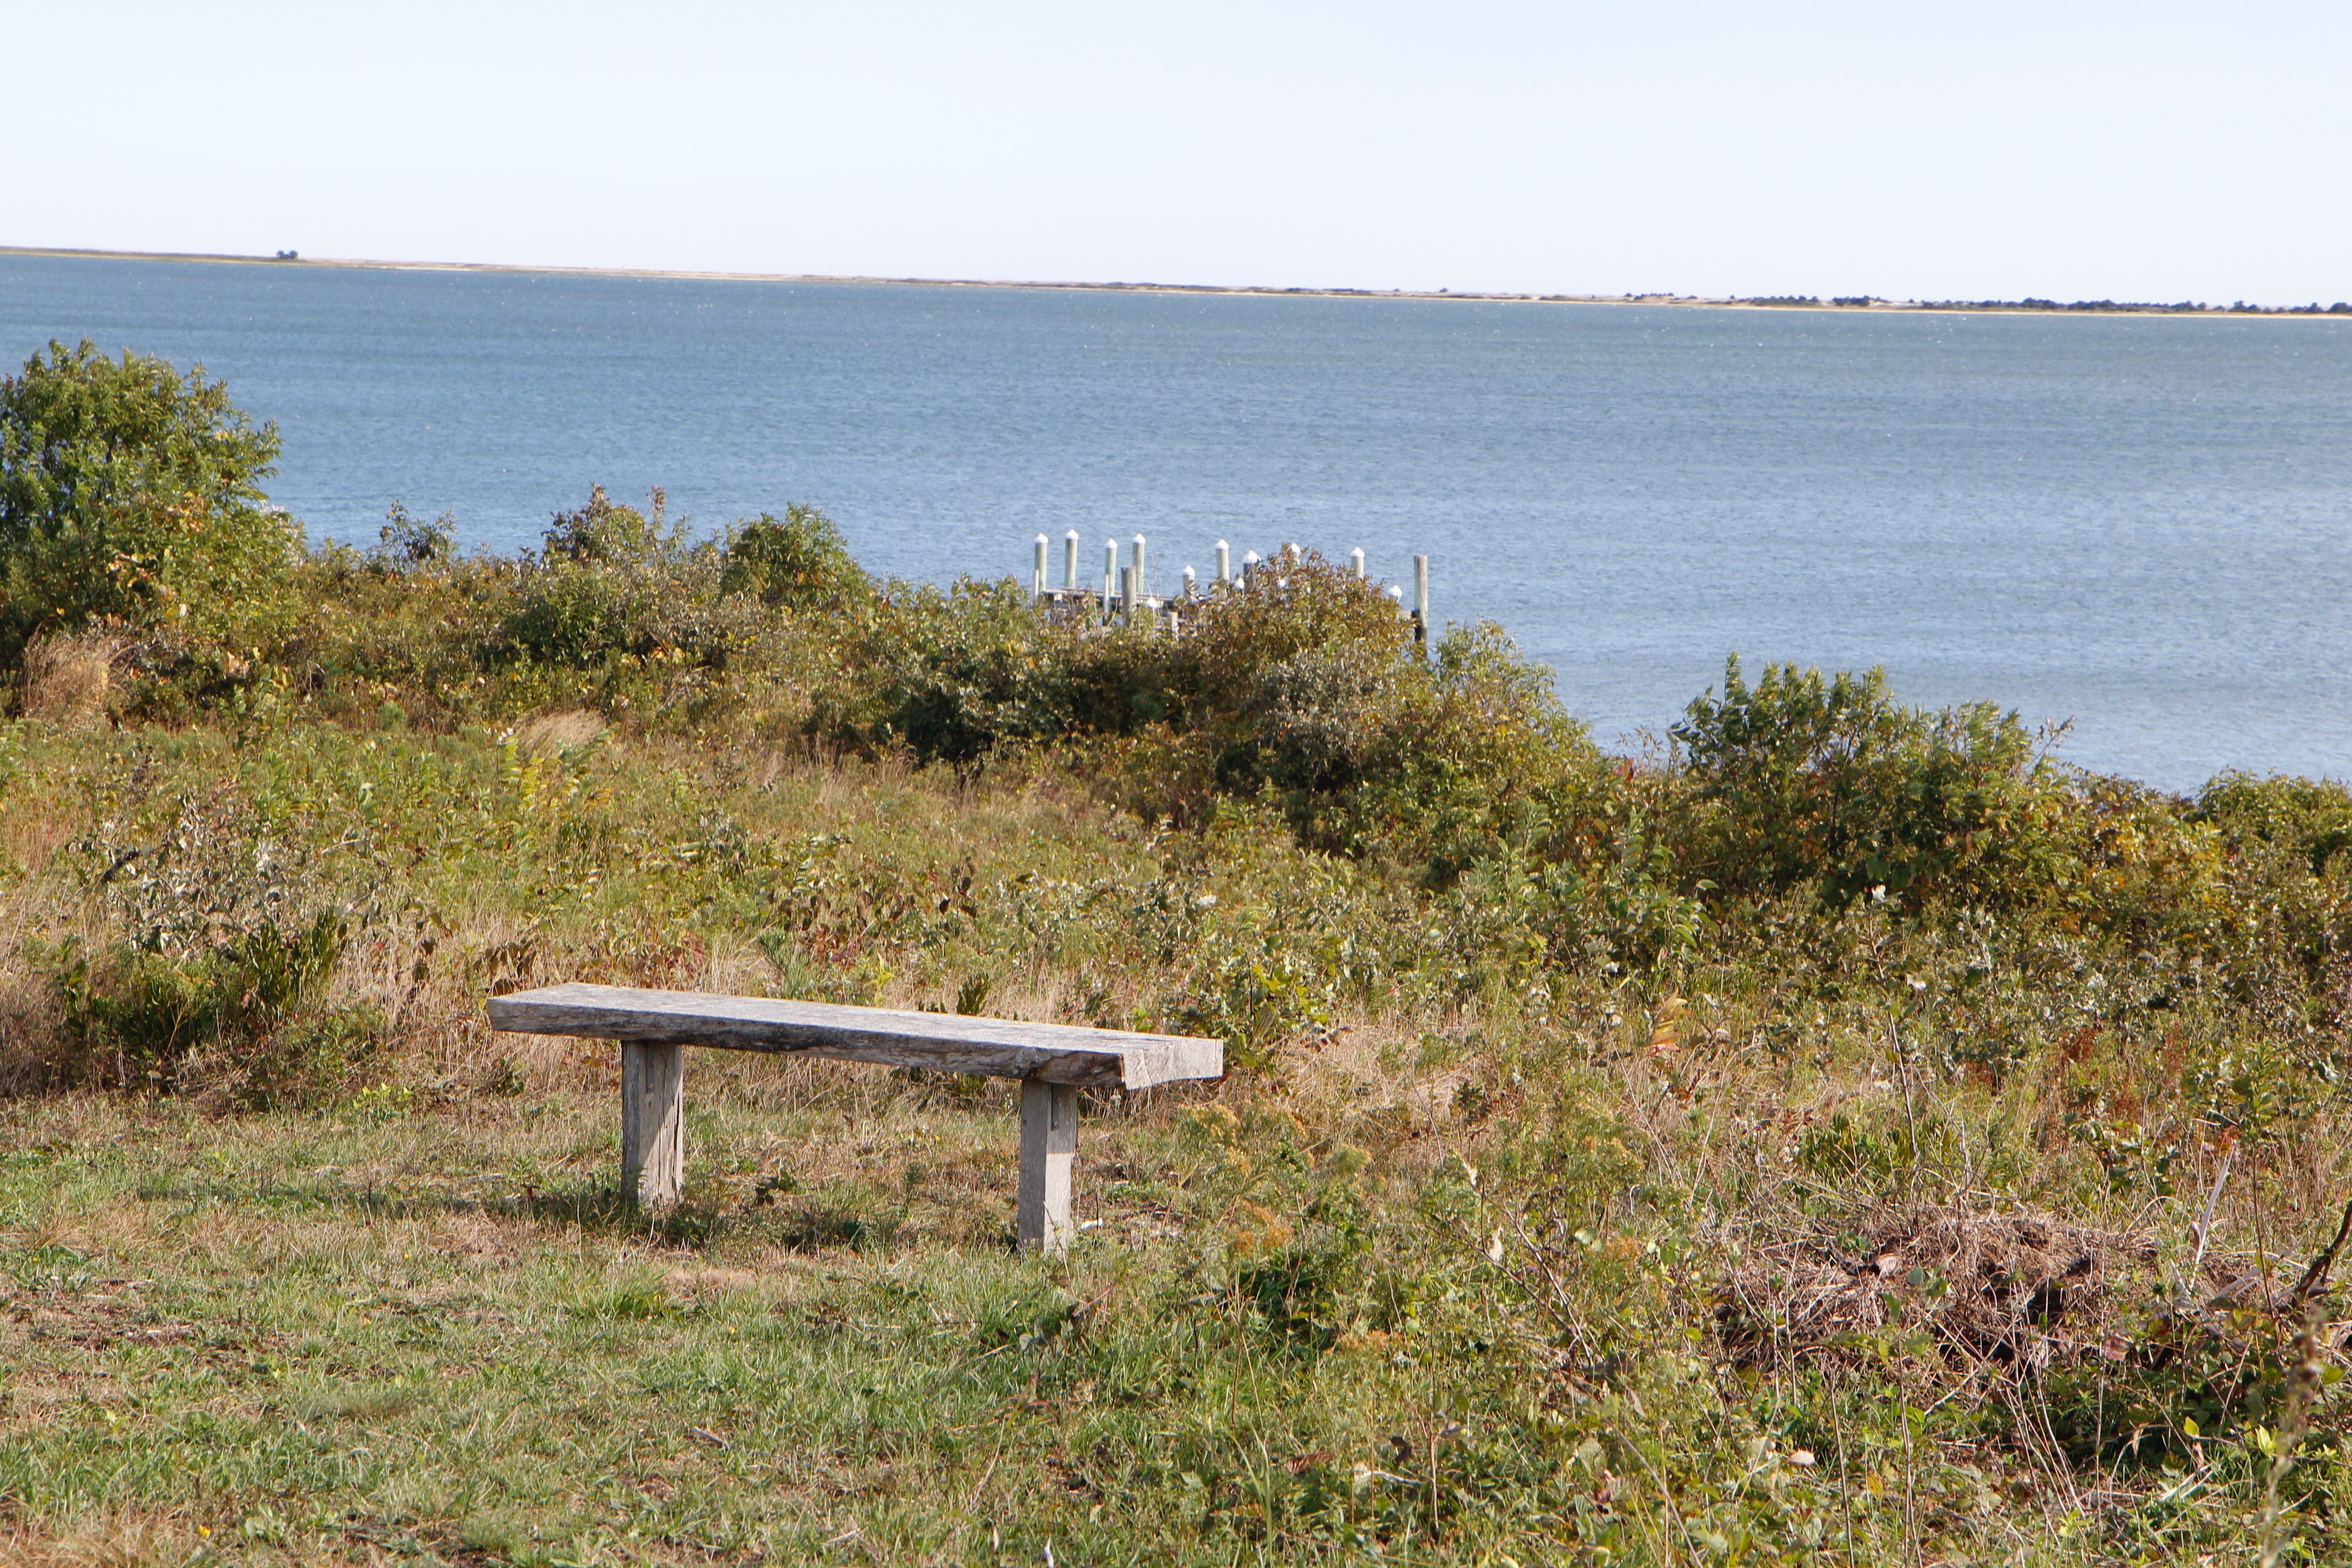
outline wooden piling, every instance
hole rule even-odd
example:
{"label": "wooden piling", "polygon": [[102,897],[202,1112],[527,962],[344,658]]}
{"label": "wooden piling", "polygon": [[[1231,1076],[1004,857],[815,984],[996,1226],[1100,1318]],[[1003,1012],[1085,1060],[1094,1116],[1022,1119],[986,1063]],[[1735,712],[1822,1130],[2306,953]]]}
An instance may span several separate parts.
{"label": "wooden piling", "polygon": [[1415,646],[1425,648],[1429,639],[1430,626],[1429,591],[1429,556],[1423,553],[1413,556],[1414,596],[1415,600],[1414,621]]}

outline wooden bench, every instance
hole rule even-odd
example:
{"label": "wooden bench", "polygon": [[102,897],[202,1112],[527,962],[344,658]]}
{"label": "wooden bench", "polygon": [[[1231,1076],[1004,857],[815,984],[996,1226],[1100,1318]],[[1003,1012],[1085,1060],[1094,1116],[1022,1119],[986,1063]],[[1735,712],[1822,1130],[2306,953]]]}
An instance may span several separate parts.
{"label": "wooden bench", "polygon": [[1223,1041],[977,1017],[706,994],[570,984],[494,997],[488,1004],[492,1026],[510,1032],[616,1039],[622,1045],[622,1187],[625,1199],[651,1208],[674,1205],[683,1185],[683,1047],[689,1045],[1020,1079],[1021,1127],[1016,1234],[1023,1248],[1059,1253],[1072,1234],[1071,1189],[1079,1088],[1137,1089],[1173,1081],[1214,1079],[1223,1071]]}

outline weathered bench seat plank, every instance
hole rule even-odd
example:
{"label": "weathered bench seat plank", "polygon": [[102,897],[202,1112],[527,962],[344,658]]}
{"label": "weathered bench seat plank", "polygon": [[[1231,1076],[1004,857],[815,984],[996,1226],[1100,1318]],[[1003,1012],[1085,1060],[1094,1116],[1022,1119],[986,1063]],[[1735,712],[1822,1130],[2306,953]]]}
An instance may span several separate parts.
{"label": "weathered bench seat plank", "polygon": [[500,1030],[790,1054],[1034,1080],[1076,1087],[1138,1089],[1167,1082],[1215,1078],[1223,1073],[1223,1044],[1217,1039],[1128,1033],[1070,1026],[708,994],[567,984],[489,999],[489,1022]]}

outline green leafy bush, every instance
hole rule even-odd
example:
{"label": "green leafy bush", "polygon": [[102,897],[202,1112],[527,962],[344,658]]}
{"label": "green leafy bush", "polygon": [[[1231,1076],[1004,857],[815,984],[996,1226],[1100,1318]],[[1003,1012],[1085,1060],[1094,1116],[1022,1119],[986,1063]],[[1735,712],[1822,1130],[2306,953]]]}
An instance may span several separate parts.
{"label": "green leafy bush", "polygon": [[[1181,639],[1143,626],[1107,628],[1042,615],[1013,581],[960,583],[950,592],[896,584],[856,631],[855,672],[821,704],[820,721],[845,738],[905,744],[920,759],[969,763],[1002,744],[1091,735],[1128,735],[1157,726],[1191,738],[1213,758],[1232,747],[1254,750],[1266,703],[1288,686],[1313,687],[1316,669],[1340,661],[1323,684],[1380,683],[1384,667],[1402,664],[1408,632],[1391,601],[1311,555],[1290,562],[1279,584],[1268,575],[1251,590],[1221,588],[1182,607],[1186,628]],[[1227,772],[1235,786],[1254,788],[1252,763],[1238,753]]]}
{"label": "green leafy bush", "polygon": [[240,637],[291,623],[295,608],[285,581],[302,547],[298,526],[268,505],[257,481],[270,471],[279,447],[275,425],[256,426],[230,404],[226,388],[198,369],[183,378],[166,360],[128,353],[110,361],[87,341],[71,349],[55,342],[0,384],[0,655],[13,661],[32,637],[45,630],[70,631],[96,618],[172,626],[202,637]]}
{"label": "green leafy bush", "polygon": [[820,732],[868,748],[903,746],[921,760],[969,764],[1007,742],[1052,738],[1076,731],[1071,689],[1072,641],[1041,620],[1010,582],[981,583],[964,580],[948,591],[896,583],[877,598],[870,614],[853,633],[850,668],[819,692],[812,721]]}
{"label": "green leafy bush", "polygon": [[1735,655],[1727,663],[1722,697],[1696,698],[1674,734],[1686,749],[1695,805],[1685,852],[1692,875],[1721,889],[1769,893],[1811,881],[1832,904],[1880,889],[1897,894],[2001,901],[2037,897],[2061,848],[2053,821],[2064,806],[2060,780],[2035,757],[2032,739],[2015,715],[1979,703],[1932,712],[1899,705],[1889,695],[1883,671],[1823,678],[1820,671],[1773,665],[1750,687]]}
{"label": "green leafy bush", "polygon": [[796,503],[789,506],[782,521],[765,512],[755,521],[739,523],[727,539],[721,592],[751,594],[770,607],[805,611],[838,612],[862,601],[871,593],[872,584],[849,552],[836,526],[815,509]]}
{"label": "green leafy bush", "polygon": [[[69,940],[58,953],[53,976],[77,1055],[75,1078],[99,1082],[170,1090],[180,1087],[190,1064],[217,1050],[237,1069],[261,1067],[263,1082],[278,1081],[318,1055],[315,1041],[278,1039],[323,988],[341,955],[347,928],[340,913],[327,911],[291,928],[268,921],[182,952],[167,952],[121,941],[93,952]],[[351,1056],[349,1020],[327,1026],[341,1058]]]}
{"label": "green leafy bush", "polygon": [[2276,776],[2262,777],[2231,771],[2213,778],[2197,796],[2195,818],[2221,828],[2231,850],[2239,855],[2280,854],[2300,864],[2314,877],[2323,877],[2342,867],[2344,852],[2352,847],[2352,791],[2340,783]]}
{"label": "green leafy bush", "polygon": [[386,521],[379,531],[379,544],[371,554],[374,563],[395,570],[413,571],[446,565],[456,555],[456,521],[449,512],[429,521],[416,518],[397,500],[389,506]]}
{"label": "green leafy bush", "polygon": [[1379,713],[1355,778],[1318,798],[1295,795],[1292,813],[1307,842],[1358,853],[1378,850],[1442,882],[1515,845],[1543,862],[1583,864],[1598,854],[1623,781],[1610,773],[1584,728],[1559,701],[1549,670],[1525,658],[1500,628],[1488,625],[1452,630],[1438,642],[1432,663],[1403,659],[1391,701]]}
{"label": "green leafy bush", "polygon": [[667,517],[666,494],[656,488],[650,495],[650,514],[611,500],[602,485],[593,485],[588,503],[574,511],[558,511],[542,536],[542,559],[582,565],[656,565],[688,553],[693,546],[683,523],[672,524]]}
{"label": "green leafy bush", "polygon": [[2186,935],[2205,935],[2245,994],[2266,985],[2292,996],[2316,984],[2326,990],[2326,1013],[2340,1022],[2352,1018],[2352,793],[2339,783],[2276,777],[2263,778],[2234,773],[2219,775],[2200,793],[2189,823],[2215,836],[2229,863],[2226,875],[2217,868],[2194,926],[2176,910],[2166,910],[2175,926],[2191,926]]}
{"label": "green leafy bush", "polygon": [[1412,649],[1410,624],[1381,590],[1310,551],[1286,554],[1255,574],[1248,588],[1211,592],[1192,616],[1185,672],[1198,722],[1207,725],[1251,724],[1251,707],[1275,670],[1302,655],[1356,653],[1361,670],[1377,668],[1381,655],[1402,663]]}
{"label": "green leafy bush", "polygon": [[525,562],[502,627],[505,642],[516,658],[549,666],[592,668],[620,659],[681,661],[718,668],[740,644],[742,618],[721,604],[717,551],[693,542],[681,524],[669,523],[661,494],[656,490],[649,514],[612,501],[600,485],[582,509],[555,515],[537,560]]}

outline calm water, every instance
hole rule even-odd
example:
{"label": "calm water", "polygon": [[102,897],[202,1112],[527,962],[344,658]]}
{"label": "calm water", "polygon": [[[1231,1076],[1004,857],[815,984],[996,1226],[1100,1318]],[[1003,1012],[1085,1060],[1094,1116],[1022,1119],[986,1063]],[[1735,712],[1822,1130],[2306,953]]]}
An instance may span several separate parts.
{"label": "calm water", "polygon": [[2225,767],[2352,774],[2352,322],[1814,314],[390,272],[0,257],[0,353],[13,363],[54,334],[202,362],[286,437],[273,494],[320,535],[371,543],[388,500],[456,515],[467,542],[512,550],[598,480],[625,499],[657,484],[700,525],[808,500],[832,513],[870,568],[912,576],[1025,573],[1033,534],[1079,529],[1094,573],[1106,534],[1149,533],[1155,575],[1286,540],[1369,553],[1375,574],[1401,577],[1428,551],[1440,619],[1496,619],[1559,672],[1562,694],[1606,742],[1665,724],[1720,675],[1724,655],[1888,669],[1900,694],[1925,702],[1985,698],[2074,726],[2066,756],[2182,789]]}

